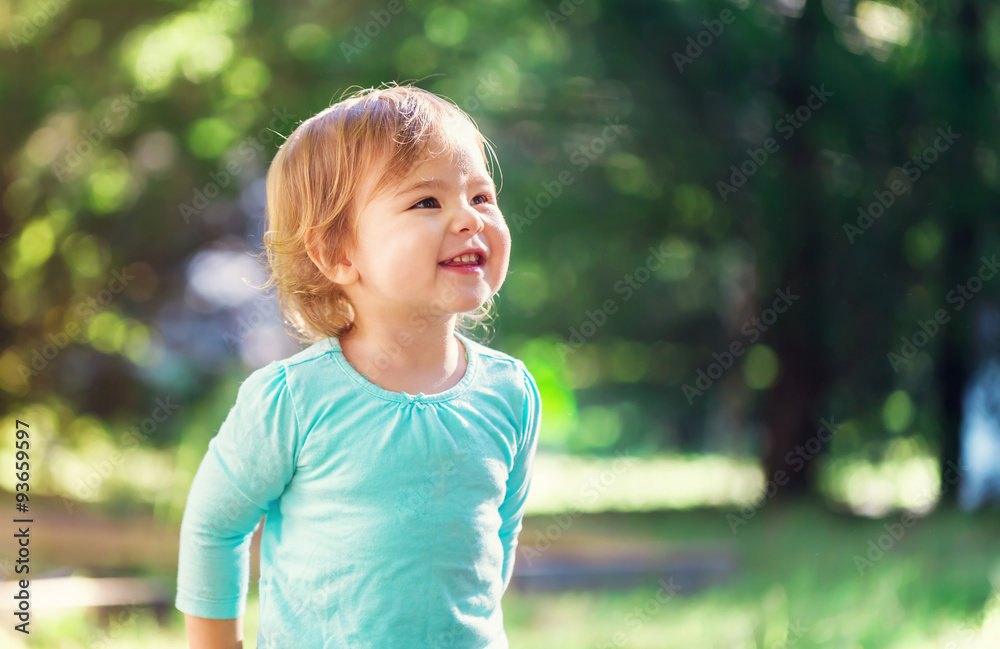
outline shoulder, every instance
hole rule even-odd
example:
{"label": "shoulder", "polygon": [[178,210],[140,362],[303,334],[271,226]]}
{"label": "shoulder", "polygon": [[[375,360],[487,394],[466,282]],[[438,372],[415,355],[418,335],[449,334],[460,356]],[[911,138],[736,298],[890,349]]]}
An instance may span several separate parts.
{"label": "shoulder", "polygon": [[505,374],[518,380],[526,374],[530,375],[524,363],[520,360],[506,353],[464,336],[462,340],[471,347],[470,351],[475,351],[485,370]]}
{"label": "shoulder", "polygon": [[320,364],[331,349],[327,340],[321,340],[284,359],[276,360],[254,370],[244,379],[240,387],[240,397],[245,398],[263,398],[294,392],[296,386],[306,384],[318,370]]}
{"label": "shoulder", "polygon": [[514,442],[519,454],[524,448],[533,448],[537,441],[540,427],[542,404],[541,395],[535,380],[523,361],[513,356],[474,341],[470,341],[478,353],[482,367],[481,371],[489,385],[488,393],[493,394],[505,394],[509,405],[512,422],[517,422]]}
{"label": "shoulder", "polygon": [[332,343],[331,339],[327,338],[311,344],[294,354],[284,359],[273,362],[281,365],[287,372],[293,372],[299,369],[305,369],[318,363],[323,361],[327,355],[331,353],[335,347]]}
{"label": "shoulder", "polygon": [[483,374],[489,377],[490,382],[495,385],[501,383],[507,386],[510,391],[524,408],[532,408],[532,404],[540,402],[539,392],[534,378],[523,361],[511,355],[487,346],[477,341],[463,337],[463,341],[468,343],[478,354]]}
{"label": "shoulder", "polygon": [[335,348],[330,339],[323,339],[305,347],[292,355],[283,359],[274,361],[256,371],[268,376],[281,376],[291,390],[297,391],[309,386],[320,376],[327,382],[333,376],[328,370],[329,357],[334,352]]}

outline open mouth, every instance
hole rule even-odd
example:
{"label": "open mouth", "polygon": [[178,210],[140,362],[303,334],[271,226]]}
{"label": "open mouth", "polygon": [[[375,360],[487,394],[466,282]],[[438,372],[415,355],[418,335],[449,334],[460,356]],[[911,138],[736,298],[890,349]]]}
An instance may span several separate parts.
{"label": "open mouth", "polygon": [[467,253],[446,261],[438,263],[440,265],[449,268],[478,268],[482,266],[484,261],[482,255],[478,253]]}

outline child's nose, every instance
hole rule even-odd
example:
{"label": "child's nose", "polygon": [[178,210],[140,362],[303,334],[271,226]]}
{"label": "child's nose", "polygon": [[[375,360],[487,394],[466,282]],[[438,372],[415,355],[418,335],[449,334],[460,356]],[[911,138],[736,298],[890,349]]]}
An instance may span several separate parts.
{"label": "child's nose", "polygon": [[460,209],[453,221],[455,227],[459,232],[463,232],[470,229],[473,233],[477,233],[483,229],[485,224],[481,214],[471,206],[467,206]]}

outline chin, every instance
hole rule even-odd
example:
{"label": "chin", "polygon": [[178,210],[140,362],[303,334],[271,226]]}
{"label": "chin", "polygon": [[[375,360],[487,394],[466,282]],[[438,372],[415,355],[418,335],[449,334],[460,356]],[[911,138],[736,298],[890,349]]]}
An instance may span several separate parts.
{"label": "chin", "polygon": [[453,309],[456,314],[471,313],[479,309],[487,300],[476,300],[478,301],[467,302],[463,302],[455,305],[454,309]]}
{"label": "chin", "polygon": [[449,302],[450,310],[458,314],[462,313],[473,312],[480,308],[484,304],[488,301],[490,295],[485,292],[481,294],[469,295],[458,297]]}

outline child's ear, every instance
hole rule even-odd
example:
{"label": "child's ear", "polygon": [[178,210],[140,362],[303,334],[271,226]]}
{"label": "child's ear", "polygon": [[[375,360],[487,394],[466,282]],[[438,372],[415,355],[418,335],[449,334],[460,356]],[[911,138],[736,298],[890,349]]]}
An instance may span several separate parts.
{"label": "child's ear", "polygon": [[340,263],[332,264],[328,261],[328,252],[325,246],[310,239],[307,243],[307,253],[312,261],[327,278],[336,283],[344,285],[356,282],[358,278],[358,273],[356,268],[346,255],[341,257]]}
{"label": "child's ear", "polygon": [[340,262],[328,270],[325,274],[333,281],[339,284],[344,285],[355,283],[359,277],[357,269],[346,256],[341,258]]}

